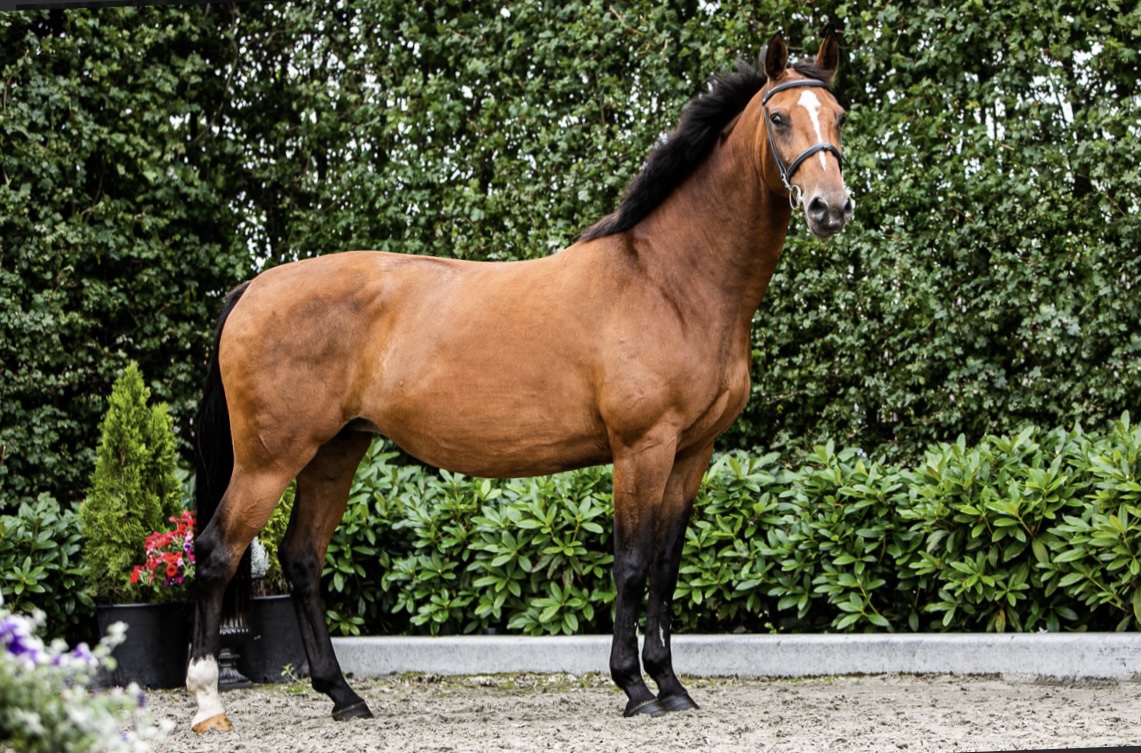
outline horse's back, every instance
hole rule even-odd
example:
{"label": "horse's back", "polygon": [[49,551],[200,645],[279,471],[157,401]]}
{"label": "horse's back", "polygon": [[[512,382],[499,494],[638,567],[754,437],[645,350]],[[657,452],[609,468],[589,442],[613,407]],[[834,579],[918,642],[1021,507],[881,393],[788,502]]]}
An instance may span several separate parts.
{"label": "horse's back", "polygon": [[425,462],[478,475],[506,476],[542,473],[608,461],[607,434],[595,406],[596,340],[592,335],[598,303],[578,270],[554,257],[529,262],[483,263],[373,252],[348,252],[297,262],[268,270],[253,281],[228,321],[220,355],[228,398],[252,408],[247,431],[264,440],[269,430],[310,433],[309,442],[326,441],[348,425],[370,425]]}

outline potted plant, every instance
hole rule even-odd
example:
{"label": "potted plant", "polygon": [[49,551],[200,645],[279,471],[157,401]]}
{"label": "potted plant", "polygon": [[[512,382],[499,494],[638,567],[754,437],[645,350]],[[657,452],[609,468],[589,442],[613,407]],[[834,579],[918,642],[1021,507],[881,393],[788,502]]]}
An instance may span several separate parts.
{"label": "potted plant", "polygon": [[[177,477],[172,422],[165,404],[147,406],[150,395],[137,366],[132,363],[115,383],[101,430],[102,434],[88,496],[78,509],[83,540],[82,556],[89,569],[99,635],[115,622],[127,623],[127,638],[113,653],[118,665],[112,675],[100,679],[123,686],[132,681],[151,687],[176,687],[184,682],[192,612],[186,602],[187,584],[193,564],[185,555],[180,566],[165,557],[174,554],[173,547],[185,547],[187,533],[182,503],[182,486]],[[155,550],[154,569],[148,567],[149,549]],[[180,569],[178,576],[165,575],[171,565]],[[165,530],[171,518],[176,524],[175,531]]]}
{"label": "potted plant", "polygon": [[254,682],[279,682],[308,675],[307,660],[288,583],[280,566],[278,552],[290,519],[295,492],[295,484],[291,484],[282,497],[265,527],[251,545],[252,557],[253,593],[250,611],[250,636],[242,647],[237,669]]}

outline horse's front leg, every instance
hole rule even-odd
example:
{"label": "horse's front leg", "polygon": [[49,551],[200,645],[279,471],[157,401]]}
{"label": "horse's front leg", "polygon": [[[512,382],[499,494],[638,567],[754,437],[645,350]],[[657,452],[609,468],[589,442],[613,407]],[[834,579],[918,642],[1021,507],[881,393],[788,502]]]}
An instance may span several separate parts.
{"label": "horse's front leg", "polygon": [[649,570],[649,592],[643,658],[644,667],[658,686],[658,703],[664,711],[680,711],[699,708],[674,674],[670,641],[671,633],[672,600],[676,587],[688,521],[704,472],[708,467],[713,447],[709,445],[679,456],[669,477],[656,523],[656,530]]}
{"label": "horse's front leg", "polygon": [[627,717],[639,714],[660,715],[665,711],[643,680],[637,645],[637,625],[645,590],[648,569],[652,560],[658,512],[674,460],[675,442],[673,437],[656,441],[650,436],[635,446],[614,452],[614,524],[615,552],[613,570],[616,592],[616,609],[610,666],[613,681],[627,694],[628,702],[624,712]]}

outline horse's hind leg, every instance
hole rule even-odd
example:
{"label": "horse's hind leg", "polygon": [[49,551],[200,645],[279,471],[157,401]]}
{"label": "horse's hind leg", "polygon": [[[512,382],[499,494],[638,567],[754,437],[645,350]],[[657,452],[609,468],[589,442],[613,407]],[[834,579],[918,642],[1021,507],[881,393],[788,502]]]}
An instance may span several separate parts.
{"label": "horse's hind leg", "polygon": [[196,699],[198,710],[193,720],[193,731],[201,733],[211,729],[230,730],[232,726],[225,714],[218,691],[218,666],[216,658],[220,647],[220,624],[223,594],[250,542],[266,523],[289,480],[289,475],[268,469],[252,472],[245,470],[240,465],[235,468],[229,484],[216,512],[195,543],[196,559],[195,587],[196,591],[196,614],[190,663],[187,672],[187,688]]}
{"label": "horse's hind leg", "polygon": [[349,687],[337,661],[328,631],[320,591],[320,578],[328,544],[344,513],[351,484],[357,468],[372,439],[368,434],[345,432],[324,445],[297,477],[297,491],[290,523],[279,551],[282,568],[292,587],[292,595],[310,668],[312,686],[332,699],[334,703],[332,715],[337,720],[372,716],[366,702]]}
{"label": "horse's hind leg", "polygon": [[670,644],[672,605],[685,538],[685,531],[703,475],[708,466],[713,449],[709,446],[678,457],[668,480],[657,522],[656,532],[649,572],[649,591],[642,663],[659,688],[658,701],[664,711],[680,711],[698,708],[674,674]]}

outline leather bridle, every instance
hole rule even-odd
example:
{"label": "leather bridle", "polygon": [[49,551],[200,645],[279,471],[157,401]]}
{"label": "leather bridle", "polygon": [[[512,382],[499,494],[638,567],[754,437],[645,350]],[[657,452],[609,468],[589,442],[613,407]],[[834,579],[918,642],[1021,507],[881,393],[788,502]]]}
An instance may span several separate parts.
{"label": "leather bridle", "polygon": [[816,79],[799,79],[786,82],[773,87],[763,96],[762,103],[765,126],[770,148],[779,171],[783,184],[789,192],[790,205],[794,208],[800,203],[803,197],[803,189],[791,184],[792,177],[806,159],[820,152],[829,152],[835,156],[842,172],[842,156],[840,150],[831,143],[821,142],[814,145],[801,152],[789,165],[785,164],[776,146],[767,105],[768,100],[776,93],[798,87],[815,87],[828,88],[824,82]]}

